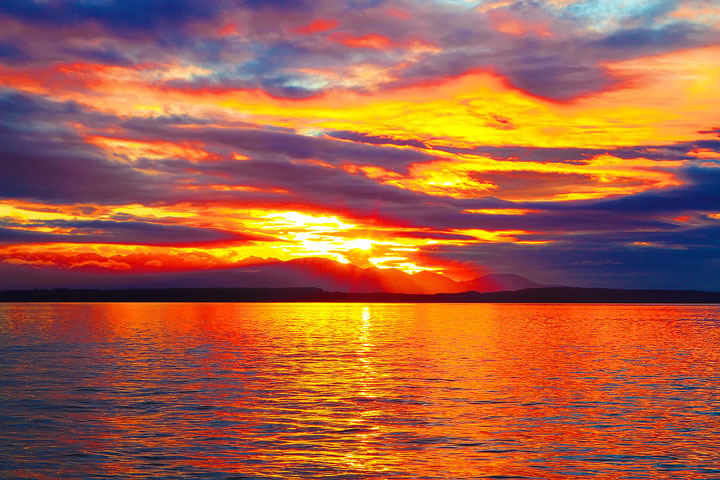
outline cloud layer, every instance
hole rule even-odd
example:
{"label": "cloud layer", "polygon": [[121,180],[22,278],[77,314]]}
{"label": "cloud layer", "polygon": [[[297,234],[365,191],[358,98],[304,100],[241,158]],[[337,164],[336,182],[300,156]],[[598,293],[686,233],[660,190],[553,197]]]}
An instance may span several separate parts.
{"label": "cloud layer", "polygon": [[718,235],[720,227],[720,69],[720,8],[701,0],[654,0],[646,2],[612,2],[595,0],[458,2],[423,0],[272,2],[258,0],[206,2],[175,0],[152,2],[54,0],[45,2],[4,1],[0,7],[0,268],[20,278],[62,279],[62,273],[93,275],[115,285],[121,275],[184,275],[307,257],[321,257],[360,267],[396,268],[411,273],[431,270],[461,280],[489,272],[514,272],[544,283],[592,286],[720,289]]}

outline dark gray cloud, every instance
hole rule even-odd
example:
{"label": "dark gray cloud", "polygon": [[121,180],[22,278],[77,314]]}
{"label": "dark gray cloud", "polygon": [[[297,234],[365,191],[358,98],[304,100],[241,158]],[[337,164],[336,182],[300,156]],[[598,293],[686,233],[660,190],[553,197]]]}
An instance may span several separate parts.
{"label": "dark gray cloud", "polygon": [[[80,243],[95,243],[137,245],[181,246],[204,245],[215,243],[242,243],[273,240],[272,237],[240,232],[234,232],[216,229],[133,221],[119,221],[103,220],[81,221],[56,220],[21,224],[0,220],[0,243],[38,243],[57,242]],[[50,227],[72,229],[72,233],[62,234],[55,234],[29,230],[28,227]]]}
{"label": "dark gray cloud", "polygon": [[675,246],[631,246],[606,242],[576,243],[569,237],[568,241],[542,245],[496,244],[484,244],[471,249],[456,247],[438,247],[433,254],[479,264],[495,272],[517,273],[540,283],[578,286],[614,288],[656,288],[717,290],[720,283],[720,257],[717,246],[698,246],[682,249]]}
{"label": "dark gray cloud", "polygon": [[221,5],[215,2],[197,2],[190,0],[158,0],[150,2],[142,0],[110,0],[98,2],[75,0],[63,0],[55,2],[29,2],[21,0],[5,0],[0,5],[0,14],[13,18],[52,28],[75,26],[84,22],[100,24],[118,34],[146,34],[150,31],[167,30],[180,27],[193,22],[217,18],[221,11]]}
{"label": "dark gray cloud", "polygon": [[[71,103],[61,103],[11,92],[0,95],[0,108],[4,113],[0,121],[0,197],[34,199],[64,202],[95,202],[102,203],[123,202],[132,197],[140,200],[157,195],[158,181],[128,166],[109,161],[100,150],[86,143],[76,131],[64,123],[85,115],[80,107]],[[95,118],[93,114],[88,114],[85,121]]]}
{"label": "dark gray cloud", "polygon": [[315,159],[338,165],[342,163],[379,164],[390,170],[404,172],[409,164],[433,159],[432,155],[422,152],[339,141],[326,137],[301,135],[291,132],[266,129],[235,129],[213,128],[186,130],[178,129],[138,119],[122,122],[123,127],[143,135],[151,135],[170,140],[195,140],[228,146],[266,158],[280,156],[298,160]]}
{"label": "dark gray cloud", "polygon": [[27,60],[28,56],[20,46],[12,43],[6,42],[0,42],[0,61],[3,61],[12,64],[19,61]]}
{"label": "dark gray cloud", "polygon": [[709,211],[716,212],[720,211],[720,167],[705,168],[697,166],[684,169],[681,173],[683,179],[686,183],[680,187],[666,189],[659,191],[651,191],[623,197],[594,202],[584,208],[595,211],[600,210],[608,212],[643,212],[654,213],[686,211]]}
{"label": "dark gray cloud", "polygon": [[419,148],[429,148],[423,143],[414,139],[405,140],[382,136],[374,136],[362,133],[349,131],[333,131],[326,134],[334,138],[335,138],[357,142],[380,145],[388,145],[409,146]]}

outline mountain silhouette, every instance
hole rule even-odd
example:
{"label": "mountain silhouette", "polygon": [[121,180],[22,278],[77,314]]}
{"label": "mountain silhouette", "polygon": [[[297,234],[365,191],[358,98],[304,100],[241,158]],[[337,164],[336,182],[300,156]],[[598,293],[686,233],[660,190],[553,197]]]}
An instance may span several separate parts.
{"label": "mountain silhouette", "polygon": [[362,267],[317,257],[306,257],[283,261],[272,258],[253,258],[231,267],[191,271],[133,272],[114,272],[110,274],[101,270],[23,269],[12,275],[12,265],[5,267],[11,274],[0,276],[0,290],[39,288],[43,289],[64,288],[84,289],[211,288],[319,288],[328,292],[429,294],[442,293],[460,293],[469,291],[490,292],[525,289],[546,286],[515,274],[491,274],[464,281],[457,281],[436,272],[424,271],[412,274],[393,268]]}
{"label": "mountain silhouette", "polygon": [[511,274],[491,274],[464,281],[456,281],[444,275],[428,271],[411,274],[394,268],[360,267],[350,264],[345,264],[324,258],[308,257],[294,259],[284,262],[280,261],[245,267],[247,271],[253,271],[244,280],[249,283],[238,284],[234,286],[291,287],[315,287],[330,291],[338,291],[360,293],[382,292],[393,293],[427,294],[442,293],[457,293],[469,291],[490,292],[542,287],[547,285],[539,284],[519,275]]}

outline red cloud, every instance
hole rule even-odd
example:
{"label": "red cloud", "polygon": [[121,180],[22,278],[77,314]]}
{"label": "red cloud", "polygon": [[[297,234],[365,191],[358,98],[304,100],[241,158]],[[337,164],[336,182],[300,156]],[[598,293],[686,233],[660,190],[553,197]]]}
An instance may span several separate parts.
{"label": "red cloud", "polygon": [[393,42],[388,38],[382,35],[375,34],[371,34],[359,36],[353,36],[345,34],[339,34],[331,36],[331,40],[335,41],[349,47],[354,48],[388,49],[392,46]]}
{"label": "red cloud", "polygon": [[307,35],[325,32],[335,28],[340,24],[336,20],[328,19],[318,19],[306,25],[297,28],[293,30],[293,33]]}

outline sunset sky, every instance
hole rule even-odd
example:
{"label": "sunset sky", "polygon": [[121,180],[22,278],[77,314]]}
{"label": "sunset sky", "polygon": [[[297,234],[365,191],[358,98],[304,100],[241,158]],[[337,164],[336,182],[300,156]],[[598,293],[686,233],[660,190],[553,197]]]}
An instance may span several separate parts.
{"label": "sunset sky", "polygon": [[211,273],[307,257],[320,257],[363,268],[398,269],[407,273],[434,272],[462,281],[489,273],[517,273],[540,283],[623,288],[720,288],[720,4],[713,0],[346,0],[245,1],[141,0],[2,0],[0,8],[0,288],[107,286],[153,277],[168,280],[197,271],[208,273],[206,286],[214,286]]}

